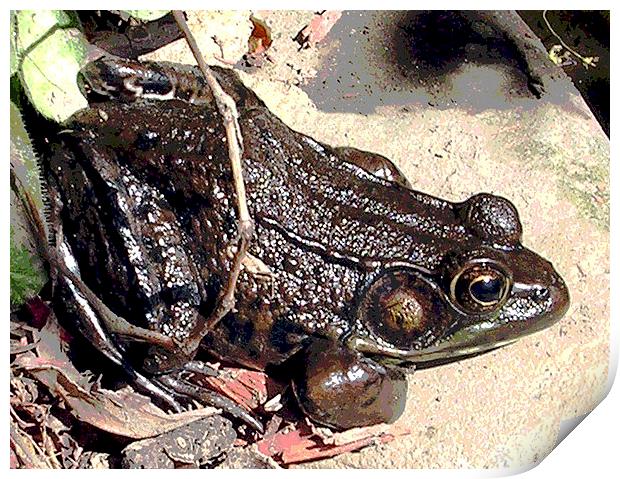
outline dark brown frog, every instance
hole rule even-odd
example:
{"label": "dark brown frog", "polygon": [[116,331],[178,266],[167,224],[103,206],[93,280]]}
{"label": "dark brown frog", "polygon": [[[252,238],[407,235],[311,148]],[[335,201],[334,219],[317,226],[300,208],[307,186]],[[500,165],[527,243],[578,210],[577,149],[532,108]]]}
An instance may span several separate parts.
{"label": "dark brown frog", "polygon": [[199,72],[193,67],[103,59],[88,65],[82,72],[82,82],[91,106],[73,116],[55,142],[45,168],[53,201],[58,247],[64,263],[116,315],[174,341],[145,350],[107,331],[99,307],[70,279],[60,280],[68,304],[87,326],[86,334],[113,360],[129,369],[141,386],[174,405],[177,381],[164,381],[177,369],[190,368],[199,343],[219,358],[260,369],[277,366],[289,376],[301,408],[313,421],[340,429],[394,420],[402,411],[406,388],[401,368],[462,358],[488,351],[550,326],[566,312],[569,302],[567,288],[550,263],[521,245],[522,229],[516,209],[507,199],[481,193],[457,204],[414,191],[391,162],[381,156],[349,148],[334,148],[287,128],[230,70],[214,69],[224,89],[236,100],[243,139],[243,173],[255,232],[236,287],[234,308],[212,329],[204,329],[230,278],[231,266],[238,244],[235,199],[222,119]]}

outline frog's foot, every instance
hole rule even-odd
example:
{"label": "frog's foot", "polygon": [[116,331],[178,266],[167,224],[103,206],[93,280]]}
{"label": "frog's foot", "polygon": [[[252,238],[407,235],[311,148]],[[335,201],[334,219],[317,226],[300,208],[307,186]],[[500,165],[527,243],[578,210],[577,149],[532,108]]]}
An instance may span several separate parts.
{"label": "frog's foot", "polygon": [[201,376],[209,376],[213,377],[218,375],[218,371],[207,364],[200,361],[191,361],[184,365],[182,369],[161,376],[156,380],[161,384],[186,400],[194,399],[201,403],[220,409],[226,414],[243,422],[255,430],[262,434],[264,430],[263,426],[258,419],[254,417],[251,413],[228,398],[191,379],[197,379]]}
{"label": "frog's foot", "polygon": [[69,304],[74,305],[71,309],[77,319],[78,328],[94,347],[114,363],[121,367],[131,379],[138,389],[146,393],[155,400],[176,412],[181,412],[182,408],[170,391],[135,370],[125,358],[124,354],[106,330],[99,318],[96,311],[86,299],[72,280],[66,276],[58,279],[59,292],[64,297],[73,299],[64,301],[65,307],[69,308]]}
{"label": "frog's foot", "polygon": [[406,380],[399,371],[386,368],[376,362],[338,344],[324,340],[319,340],[312,343],[305,353],[305,367],[293,381],[293,390],[304,413],[315,422],[340,430],[377,424],[394,422],[403,412],[406,398]]}
{"label": "frog's foot", "polygon": [[146,393],[155,400],[176,412],[181,412],[182,408],[170,391],[135,370],[125,358],[124,354],[109,334],[97,315],[97,311],[86,299],[73,281],[66,276],[58,279],[58,290],[62,297],[71,298],[64,301],[65,307],[70,309],[73,314],[77,319],[77,327],[87,340],[100,352],[114,363],[122,368],[131,379],[138,389]]}

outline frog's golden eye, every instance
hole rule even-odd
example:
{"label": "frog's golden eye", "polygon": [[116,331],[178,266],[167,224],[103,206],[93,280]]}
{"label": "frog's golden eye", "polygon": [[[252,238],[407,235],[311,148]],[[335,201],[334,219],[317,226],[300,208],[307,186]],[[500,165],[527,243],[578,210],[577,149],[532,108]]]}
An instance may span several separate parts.
{"label": "frog's golden eye", "polygon": [[508,295],[510,283],[509,277],[502,271],[493,265],[484,262],[480,263],[474,263],[467,265],[458,272],[453,278],[450,284],[450,293],[452,300],[469,313],[487,313],[495,310],[503,305]]}

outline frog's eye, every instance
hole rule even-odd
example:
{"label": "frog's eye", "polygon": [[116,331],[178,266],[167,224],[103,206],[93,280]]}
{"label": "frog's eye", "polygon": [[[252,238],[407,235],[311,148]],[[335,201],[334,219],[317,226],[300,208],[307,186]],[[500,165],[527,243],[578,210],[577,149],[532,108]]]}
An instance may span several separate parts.
{"label": "frog's eye", "polygon": [[496,266],[482,262],[484,263],[473,263],[465,266],[454,276],[450,284],[450,293],[452,300],[469,313],[487,313],[495,310],[503,305],[507,297],[509,291],[510,281],[508,276]]}

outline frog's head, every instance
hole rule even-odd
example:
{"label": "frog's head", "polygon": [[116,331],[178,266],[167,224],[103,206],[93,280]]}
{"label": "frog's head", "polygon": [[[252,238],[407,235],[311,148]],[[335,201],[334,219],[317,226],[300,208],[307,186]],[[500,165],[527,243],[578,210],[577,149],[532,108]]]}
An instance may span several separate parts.
{"label": "frog's head", "polygon": [[386,361],[420,363],[451,360],[488,351],[550,326],[560,319],[569,307],[569,296],[565,283],[548,261],[520,244],[522,229],[516,209],[508,200],[489,194],[480,194],[454,206],[455,217],[467,232],[467,240],[446,252],[433,270],[411,267],[388,267],[373,277],[359,296],[353,329],[346,339],[351,347],[361,352],[382,358]]}

